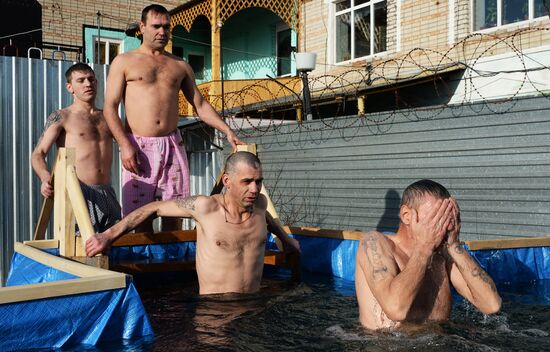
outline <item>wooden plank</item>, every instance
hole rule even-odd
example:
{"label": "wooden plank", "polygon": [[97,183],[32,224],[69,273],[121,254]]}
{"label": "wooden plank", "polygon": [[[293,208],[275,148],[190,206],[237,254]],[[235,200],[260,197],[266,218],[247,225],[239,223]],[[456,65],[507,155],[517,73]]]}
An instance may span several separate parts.
{"label": "wooden plank", "polygon": [[354,231],[336,230],[322,229],[318,228],[296,227],[285,227],[285,231],[288,233],[305,236],[317,237],[326,238],[343,239],[348,240],[360,240],[367,232]]}
{"label": "wooden plank", "polygon": [[109,268],[109,258],[108,256],[98,255],[93,257],[89,257],[84,255],[85,256],[74,256],[68,257],[68,259],[82,263],[86,265],[104,269],[108,270]]}
{"label": "wooden plank", "polygon": [[74,148],[59,148],[57,154],[54,184],[54,239],[59,239],[59,247],[60,255],[65,256],[75,256],[75,242],[73,213],[69,197],[66,191],[67,178],[67,174],[66,170],[68,165],[74,165],[75,159],[75,152]]}
{"label": "wooden plank", "polygon": [[111,271],[86,265],[60,257],[55,256],[32,247],[18,242],[17,241],[14,245],[15,252],[19,253],[33,260],[61,271],[80,277],[86,277],[103,276],[117,274]]}
{"label": "wooden plank", "polygon": [[24,241],[23,243],[28,246],[39,249],[44,249],[59,248],[59,240],[33,240],[29,241]]}
{"label": "wooden plank", "polygon": [[507,239],[485,240],[469,240],[464,242],[468,245],[468,250],[478,250],[501,249],[521,248],[532,247],[539,247],[550,246],[550,237],[530,237],[528,238],[515,238]]}
{"label": "wooden plank", "polygon": [[5,287],[0,289],[0,304],[20,302],[24,301],[56,297],[108,290],[126,288],[126,277],[124,274],[114,273],[109,275],[104,275],[96,277],[87,277],[76,279],[34,284]]}
{"label": "wooden plank", "polygon": [[[33,238],[35,240],[44,240],[48,224],[50,220],[54,204],[54,198],[44,198],[44,199],[35,231]],[[52,167],[52,171],[50,172],[51,178],[50,182],[54,185],[55,179],[55,170],[56,166],[57,158],[56,158]]]}
{"label": "wooden plank", "polygon": [[177,231],[167,231],[155,233],[131,233],[120,237],[111,244],[114,247],[159,244],[168,243],[187,242],[196,241],[197,235],[196,230],[179,230]]}
{"label": "wooden plank", "polygon": [[85,200],[80,186],[80,182],[77,177],[74,165],[67,165],[66,172],[66,191],[69,197],[71,204],[79,229],[80,236],[75,241],[75,256],[86,256],[84,243],[95,234],[90,218],[86,201]]}
{"label": "wooden plank", "polygon": [[44,240],[46,231],[50,220],[53,208],[53,198],[44,198],[39,217],[33,238],[36,240]]}

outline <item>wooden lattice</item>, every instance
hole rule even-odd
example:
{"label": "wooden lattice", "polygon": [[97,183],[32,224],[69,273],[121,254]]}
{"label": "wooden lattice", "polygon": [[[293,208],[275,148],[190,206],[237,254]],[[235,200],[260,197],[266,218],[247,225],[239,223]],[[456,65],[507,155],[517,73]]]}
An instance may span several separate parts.
{"label": "wooden lattice", "polygon": [[[222,23],[229,19],[231,16],[244,9],[254,7],[258,7],[267,9],[271,11],[281,18],[289,27],[298,32],[299,24],[300,0],[242,0],[238,1],[232,0],[220,0],[217,2],[218,10],[217,8],[218,18],[213,22],[221,21]],[[182,26],[189,32],[193,23],[198,16],[203,15],[208,19],[211,24],[213,23],[211,16],[211,10],[212,2],[209,0],[205,0],[188,7],[182,9],[171,15],[171,24],[172,28],[178,25]]]}
{"label": "wooden lattice", "polygon": [[298,30],[299,18],[300,0],[242,0],[238,1],[232,0],[219,0],[218,5],[218,20],[224,22],[237,12],[244,9],[254,7],[259,7],[267,9],[279,16],[289,27],[296,31]]}
{"label": "wooden lattice", "polygon": [[211,0],[206,0],[198,3],[190,7],[182,9],[176,13],[171,14],[171,27],[173,28],[178,25],[183,26],[187,32],[190,32],[193,23],[198,16],[203,15],[212,23],[211,16]]}

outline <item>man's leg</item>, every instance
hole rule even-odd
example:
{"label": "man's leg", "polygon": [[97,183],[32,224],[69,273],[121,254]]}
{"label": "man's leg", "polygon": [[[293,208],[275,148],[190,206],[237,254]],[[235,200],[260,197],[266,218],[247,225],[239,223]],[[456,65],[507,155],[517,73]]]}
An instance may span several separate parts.
{"label": "man's leg", "polygon": [[[162,200],[178,198],[186,198],[190,196],[189,187],[189,170],[186,152],[183,146],[183,142],[179,131],[169,136],[167,140],[168,145],[167,148],[170,151],[166,157],[162,176],[159,182],[159,189],[163,189]],[[167,231],[182,230],[182,220],[179,218],[170,218],[162,217],[162,230]]]}

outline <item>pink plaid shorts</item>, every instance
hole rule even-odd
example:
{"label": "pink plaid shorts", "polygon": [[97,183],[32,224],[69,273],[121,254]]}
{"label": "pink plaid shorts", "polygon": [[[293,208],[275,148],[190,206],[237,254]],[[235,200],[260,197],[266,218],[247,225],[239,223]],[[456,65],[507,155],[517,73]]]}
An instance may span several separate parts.
{"label": "pink plaid shorts", "polygon": [[134,174],[123,168],[122,173],[123,188],[122,193],[122,212],[124,217],[134,210],[157,199],[167,200],[179,197],[188,197],[190,193],[189,182],[189,170],[187,157],[180,133],[176,131],[167,136],[157,137],[145,137],[127,134],[138,155],[140,174]]}

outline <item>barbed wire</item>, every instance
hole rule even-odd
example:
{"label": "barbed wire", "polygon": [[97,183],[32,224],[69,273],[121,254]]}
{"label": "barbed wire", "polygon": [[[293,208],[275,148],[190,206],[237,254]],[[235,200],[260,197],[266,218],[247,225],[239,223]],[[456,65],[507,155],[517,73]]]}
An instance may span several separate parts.
{"label": "barbed wire", "polygon": [[[317,132],[327,129],[343,129],[367,124],[375,134],[385,133],[398,112],[411,121],[434,119],[449,107],[467,107],[472,102],[484,102],[490,112],[498,114],[506,113],[513,108],[518,97],[527,93],[548,98],[550,93],[538,87],[548,85],[534,80],[532,74],[550,70],[549,66],[541,59],[523,49],[523,40],[530,35],[550,31],[549,27],[522,28],[511,33],[497,34],[475,33],[467,36],[444,51],[424,48],[415,48],[397,57],[362,66],[334,66],[331,74],[310,75],[308,87],[311,92],[313,117],[322,122],[314,124],[305,123],[288,125],[288,121],[296,120],[296,109],[303,106],[302,81],[300,77],[256,80],[231,92],[226,86],[223,96],[217,92],[213,93],[211,87],[219,85],[220,81],[214,81],[201,87],[205,96],[219,112],[222,106],[229,125],[245,137],[284,132],[280,129],[285,126],[284,133],[303,132]],[[515,79],[516,85],[503,96],[496,97],[493,91],[489,94],[483,85],[487,84],[487,78],[499,77]],[[403,91],[423,84],[434,103],[421,105]],[[381,94],[392,96],[393,103],[369,113],[369,99]],[[507,54],[512,65],[501,69],[489,67],[483,61],[500,54]],[[358,99],[366,99],[367,112],[363,113],[357,111],[356,103]]]}

